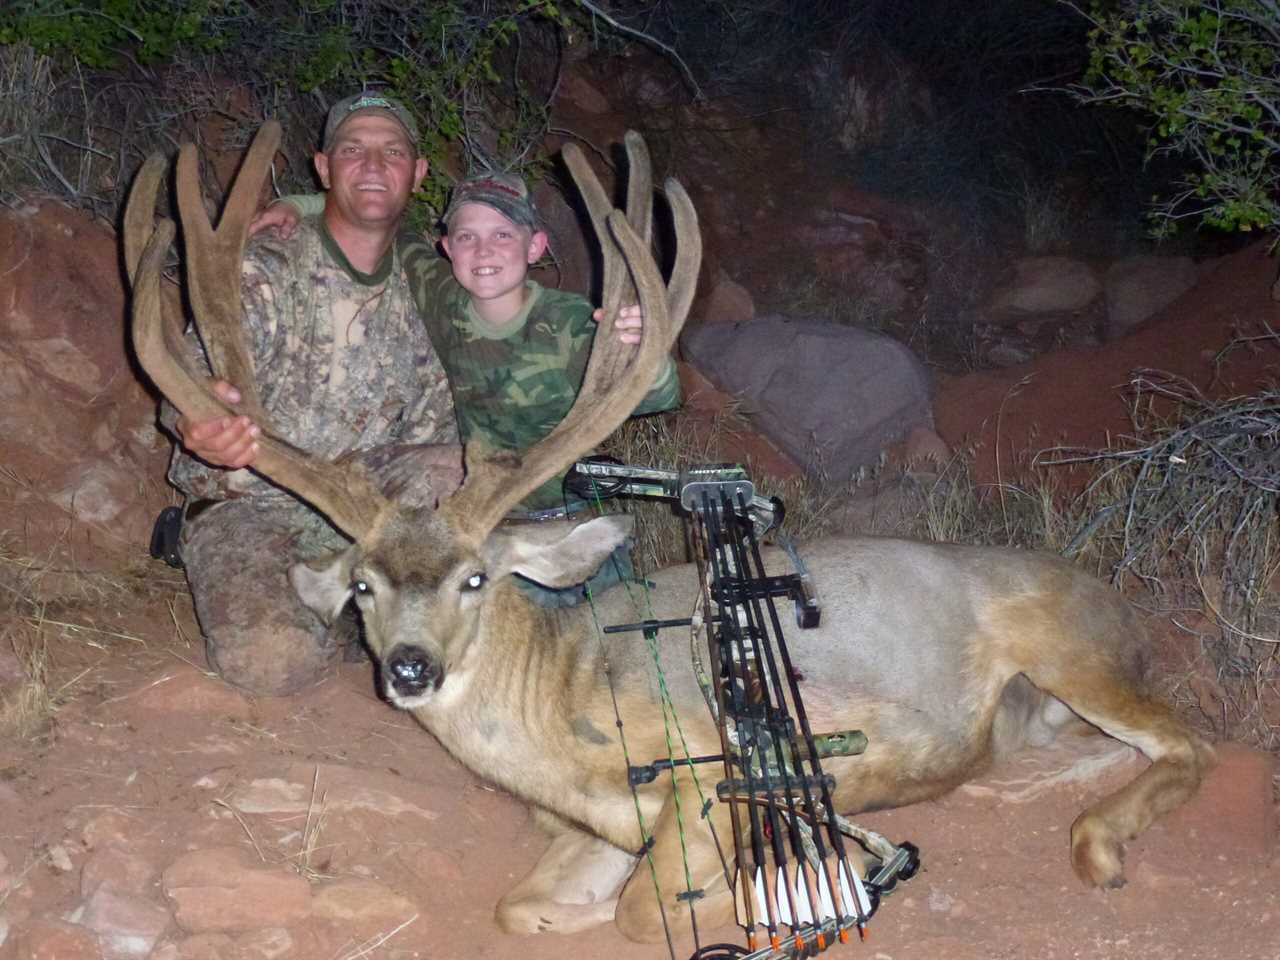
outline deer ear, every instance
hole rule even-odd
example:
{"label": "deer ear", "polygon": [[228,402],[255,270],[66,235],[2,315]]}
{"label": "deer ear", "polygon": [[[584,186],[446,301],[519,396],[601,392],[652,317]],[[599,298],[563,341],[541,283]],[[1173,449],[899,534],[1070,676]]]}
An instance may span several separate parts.
{"label": "deer ear", "polygon": [[522,535],[520,527],[514,528],[505,538],[504,548],[492,563],[493,573],[515,573],[548,587],[559,588],[582,583],[596,572],[610,554],[631,536],[632,518],[625,515],[611,515],[597,518],[570,528],[564,535],[551,539],[544,536]]}
{"label": "deer ear", "polygon": [[296,563],[289,569],[288,576],[291,584],[303,604],[314,612],[327,626],[334,622],[352,594],[350,576],[357,550],[353,547],[345,550],[309,561]]}

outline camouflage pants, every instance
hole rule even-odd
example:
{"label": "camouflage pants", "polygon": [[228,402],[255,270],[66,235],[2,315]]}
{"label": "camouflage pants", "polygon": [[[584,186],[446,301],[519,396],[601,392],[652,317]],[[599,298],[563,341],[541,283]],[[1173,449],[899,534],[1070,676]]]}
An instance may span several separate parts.
{"label": "camouflage pants", "polygon": [[[329,627],[299,601],[286,575],[291,565],[344,549],[350,544],[320,514],[293,498],[282,495],[246,497],[217,503],[184,523],[179,545],[211,667],[229,682],[261,695],[287,695],[319,681],[347,650],[360,650],[359,624],[353,604]],[[355,458],[369,471],[385,494],[407,506],[430,505],[456,488],[462,472],[457,446],[390,445],[361,453]]]}
{"label": "camouflage pants", "polygon": [[217,503],[184,524],[181,537],[181,551],[210,666],[232,684],[262,695],[287,695],[319,681],[341,658],[344,646],[360,642],[354,616],[342,616],[330,628],[300,602],[286,576],[290,565],[347,547],[348,543],[318,513],[292,499],[250,497]]}

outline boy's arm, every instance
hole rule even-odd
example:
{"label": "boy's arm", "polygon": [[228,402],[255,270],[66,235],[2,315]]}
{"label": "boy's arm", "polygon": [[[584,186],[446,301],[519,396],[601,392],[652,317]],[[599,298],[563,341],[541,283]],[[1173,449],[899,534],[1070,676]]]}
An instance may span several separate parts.
{"label": "boy's arm", "polygon": [[318,216],[324,212],[325,204],[324,194],[310,194],[306,195],[291,195],[282,197],[274,202],[289,204],[301,217]]}

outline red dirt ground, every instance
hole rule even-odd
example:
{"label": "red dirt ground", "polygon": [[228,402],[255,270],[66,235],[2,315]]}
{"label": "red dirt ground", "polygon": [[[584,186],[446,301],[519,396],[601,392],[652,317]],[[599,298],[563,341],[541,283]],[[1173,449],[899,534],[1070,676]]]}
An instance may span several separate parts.
{"label": "red dirt ground", "polygon": [[[357,957],[630,960],[668,956],[667,948],[626,943],[612,928],[570,937],[516,938],[498,933],[491,920],[495,900],[532,864],[545,844],[520,804],[475,779],[411,721],[376,699],[367,665],[347,665],[305,696],[252,701],[202,673],[200,644],[183,584],[161,565],[146,565],[144,589],[126,577],[99,584],[86,602],[52,604],[11,626],[45,632],[52,642],[51,685],[63,703],[50,729],[37,739],[0,741],[0,960],[77,960],[105,955],[62,921],[82,919],[89,864],[114,842],[159,872],[189,850],[228,845],[279,869],[301,868],[314,896],[345,880],[376,881],[384,896],[267,929],[193,936],[170,924],[152,956],[159,960],[326,960]],[[884,902],[865,943],[833,948],[827,955],[870,960],[1032,958],[1230,958],[1264,960],[1280,957],[1280,899],[1270,758],[1228,745],[1222,765],[1194,804],[1152,828],[1128,849],[1128,886],[1106,893],[1082,889],[1069,870],[1068,827],[1081,808],[1142,763],[1102,738],[1073,739],[1048,751],[1028,755],[939,801],[860,818],[866,825],[920,846],[924,869]],[[1212,283],[1204,285],[1143,330],[1101,350],[1047,356],[1029,368],[943,381],[937,399],[938,428],[947,440],[999,436],[1012,458],[1034,422],[1043,442],[1061,432],[1070,442],[1095,443],[1126,424],[1116,392],[1134,365],[1163,367],[1200,378],[1236,323],[1248,334],[1277,310],[1266,297],[1271,267],[1255,249],[1221,263]],[[1275,353],[1226,367],[1238,390],[1255,385]],[[291,786],[294,805],[251,807],[246,794]],[[170,908],[158,880],[142,878],[135,894],[156,907]],[[362,941],[415,918],[385,943],[361,950]],[[682,933],[673,956],[688,957],[692,945]],[[1006,402],[1011,386],[1029,373],[1032,380]],[[708,934],[707,940],[737,939],[729,929]]]}

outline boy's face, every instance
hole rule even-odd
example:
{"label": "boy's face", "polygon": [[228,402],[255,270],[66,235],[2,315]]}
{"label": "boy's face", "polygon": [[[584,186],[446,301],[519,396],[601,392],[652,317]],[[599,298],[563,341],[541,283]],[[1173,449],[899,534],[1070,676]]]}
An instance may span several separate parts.
{"label": "boy's face", "polygon": [[411,194],[420,184],[427,171],[427,161],[417,156],[405,130],[396,120],[379,111],[368,111],[356,115],[342,124],[329,150],[315,155],[316,168],[328,193],[327,202],[334,205],[340,217],[354,227],[393,227],[403,212]]}
{"label": "boy's face", "polygon": [[548,235],[516,224],[494,208],[482,203],[466,203],[457,210],[449,222],[443,246],[450,259],[454,276],[475,301],[483,301],[495,309],[511,305],[511,316],[523,305],[525,280],[529,265],[537,261],[545,249]]}

